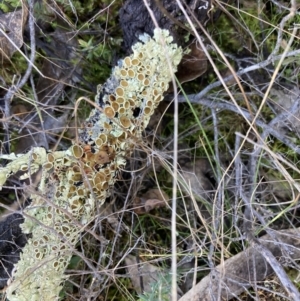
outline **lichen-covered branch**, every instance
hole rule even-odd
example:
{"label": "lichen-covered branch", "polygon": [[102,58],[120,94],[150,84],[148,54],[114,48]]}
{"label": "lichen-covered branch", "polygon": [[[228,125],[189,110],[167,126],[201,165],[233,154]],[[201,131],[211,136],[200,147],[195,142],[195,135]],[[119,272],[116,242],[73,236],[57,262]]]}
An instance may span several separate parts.
{"label": "lichen-covered branch", "polygon": [[169,83],[182,57],[182,50],[172,43],[172,38],[166,30],[155,30],[153,39],[146,35],[141,37],[141,41],[133,46],[133,54],[120,61],[119,66],[115,67],[111,76],[104,85],[100,87],[96,99],[96,103],[102,110],[94,109],[79,133],[79,139],[66,151],[46,153],[43,148],[35,148],[29,153],[20,157],[11,157],[12,162],[5,167],[0,169],[0,185],[3,185],[7,177],[19,170],[26,171],[30,176],[41,164],[43,173],[38,193],[31,194],[32,203],[25,211],[25,221],[22,227],[24,233],[31,233],[32,237],[24,248],[20,260],[15,266],[12,281],[7,290],[7,296],[10,301],[43,301],[59,300],[58,296],[66,277],[64,273],[81,232],[85,225],[93,220],[97,210],[109,195],[109,188],[115,183],[117,171],[125,166],[125,159],[133,149],[136,139],[140,137],[157,105],[163,98],[163,94],[168,88]]}

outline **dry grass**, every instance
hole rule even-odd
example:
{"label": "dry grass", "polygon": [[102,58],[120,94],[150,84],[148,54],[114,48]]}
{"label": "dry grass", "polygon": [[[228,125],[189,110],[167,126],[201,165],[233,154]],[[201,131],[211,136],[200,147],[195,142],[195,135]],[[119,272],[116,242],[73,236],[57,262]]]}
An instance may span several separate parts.
{"label": "dry grass", "polygon": [[[177,300],[177,292],[183,296],[193,286],[227,260],[253,246],[257,248],[275,272],[277,286],[267,286],[254,280],[261,277],[258,265],[250,268],[256,276],[249,283],[246,270],[240,284],[247,291],[233,300],[276,300],[270,295],[280,293],[285,300],[299,300],[299,276],[289,273],[290,269],[299,270],[298,260],[289,253],[292,249],[286,242],[281,245],[285,260],[285,271],[281,261],[272,255],[259,239],[266,233],[276,242],[278,230],[299,228],[299,141],[300,137],[299,74],[299,4],[294,0],[283,2],[273,1],[238,1],[239,5],[217,1],[209,12],[210,19],[206,25],[197,23],[185,8],[182,12],[185,25],[189,27],[209,61],[208,69],[201,78],[179,86],[178,102],[172,102],[174,94],[170,93],[165,103],[155,115],[155,119],[145,134],[144,140],[137,142],[136,149],[106,205],[100,209],[95,221],[83,235],[67,272],[70,277],[61,295],[62,300],[139,300],[138,293],[144,290],[149,294],[143,300]],[[75,136],[74,108],[76,100],[81,96],[93,97],[98,83],[103,83],[111,68],[123,54],[120,45],[121,33],[116,17],[122,1],[97,4],[90,0],[90,10],[79,7],[79,2],[52,1],[36,3],[34,7],[34,18],[30,17],[24,35],[24,46],[8,60],[3,60],[1,76],[2,116],[2,152],[25,152],[33,145],[64,149],[68,147]],[[20,204],[25,198],[22,193],[20,181],[15,177],[1,195],[4,208],[14,200]],[[84,120],[91,107],[83,101],[77,113],[79,120]],[[221,290],[213,293],[216,300],[231,300]],[[153,188],[161,190],[163,195],[148,195]],[[166,200],[165,206],[158,206],[150,200]],[[139,266],[139,276],[130,270],[132,266]],[[300,240],[296,230],[292,235],[295,240]],[[60,15],[59,19],[53,20],[53,15]],[[38,178],[27,184],[34,185]],[[174,275],[172,280],[164,275]],[[213,19],[221,11],[220,18]]]}

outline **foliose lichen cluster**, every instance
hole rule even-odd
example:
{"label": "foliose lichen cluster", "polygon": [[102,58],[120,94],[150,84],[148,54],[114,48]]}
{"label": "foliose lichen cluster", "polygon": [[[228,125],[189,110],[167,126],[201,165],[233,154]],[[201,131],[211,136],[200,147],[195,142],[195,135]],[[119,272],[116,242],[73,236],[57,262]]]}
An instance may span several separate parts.
{"label": "foliose lichen cluster", "polygon": [[141,41],[133,46],[133,54],[120,61],[118,66],[114,68],[111,76],[104,85],[100,87],[96,97],[96,103],[98,107],[93,110],[79,133],[79,138],[67,151],[52,152],[46,153],[44,149],[39,148],[33,149],[31,153],[15,159],[7,167],[0,169],[0,185],[2,186],[7,176],[21,169],[26,171],[28,176],[37,169],[36,166],[42,164],[42,178],[38,192],[32,193],[32,203],[25,211],[25,221],[22,228],[25,233],[31,233],[31,237],[21,253],[20,261],[16,264],[12,279],[7,291],[7,298],[11,301],[48,301],[57,300],[66,277],[64,273],[85,225],[92,222],[98,209],[109,195],[109,188],[115,183],[117,171],[125,166],[125,159],[133,149],[136,139],[140,137],[157,105],[163,98],[163,94],[167,89],[170,82],[182,57],[182,50],[172,43],[172,39],[168,31],[156,29],[154,33],[154,37],[142,36]]}

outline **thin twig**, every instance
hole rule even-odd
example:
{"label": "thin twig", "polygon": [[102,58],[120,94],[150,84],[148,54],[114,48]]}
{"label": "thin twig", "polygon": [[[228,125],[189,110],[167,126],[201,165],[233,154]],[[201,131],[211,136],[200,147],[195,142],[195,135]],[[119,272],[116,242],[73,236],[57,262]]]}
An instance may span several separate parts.
{"label": "thin twig", "polygon": [[290,13],[284,17],[282,19],[280,23],[278,32],[276,44],[270,56],[271,58],[278,53],[280,47],[282,42],[283,37],[282,37],[285,24],[294,17],[297,10],[296,4],[296,0],[291,0],[291,4]]}
{"label": "thin twig", "polygon": [[[36,46],[35,43],[35,31],[34,27],[33,6],[33,0],[29,0],[28,2],[29,6],[29,20],[30,38],[31,50],[30,61],[28,61],[28,67],[23,77],[17,85],[14,85],[9,88],[5,96],[3,97],[5,105],[4,112],[5,117],[4,119],[8,120],[9,117],[10,119],[11,113],[10,108],[11,104],[11,100],[14,94],[20,89],[24,86],[32,72],[32,67],[34,63],[35,57]],[[7,122],[3,122],[3,125],[6,133],[5,138],[7,143],[6,148],[10,153],[9,140],[10,142],[10,136],[9,123]],[[23,6],[23,9],[27,9],[26,6]],[[9,38],[7,39],[11,42],[12,42]],[[18,48],[15,44],[14,46],[18,49]],[[6,36],[6,34],[2,32],[5,36]]]}
{"label": "thin twig", "polygon": [[[277,55],[279,56],[274,56],[273,59],[269,58],[266,60],[250,66],[236,72],[236,76],[240,76],[247,73],[263,68],[281,59],[282,55]],[[222,86],[223,82],[219,80],[209,85],[200,92],[194,96],[200,99],[207,95],[210,91],[220,86]],[[300,49],[298,49],[289,52],[285,54],[285,58],[293,56],[296,56],[300,54]],[[235,76],[231,75],[224,78],[222,79],[225,83],[230,81],[235,78],[233,77]]]}
{"label": "thin twig", "polygon": [[[221,99],[211,98],[202,99],[198,98],[198,93],[193,95],[188,95],[189,100],[191,103],[195,103],[203,105],[212,109],[221,110],[228,110],[240,114],[240,111],[242,111],[244,116],[250,121],[252,120],[252,116],[246,110],[241,108],[238,110],[235,105]],[[271,126],[266,124],[260,119],[256,119],[255,124],[260,127],[269,134],[270,134],[286,145],[298,154],[300,154],[300,147],[294,143],[283,134],[281,134],[278,130]],[[178,96],[178,102],[186,102],[185,96]]]}
{"label": "thin twig", "polygon": [[34,63],[36,54],[36,50],[35,33],[34,23],[35,17],[34,19],[33,12],[34,11],[33,4],[34,6],[33,0],[28,0],[29,8],[29,20],[28,25],[29,23],[30,37],[30,46],[31,48],[30,59],[28,62],[28,67],[24,75],[18,84],[15,86],[10,87],[3,99],[6,101],[8,100],[10,101],[15,93],[25,85],[28,79],[32,72],[32,70]]}
{"label": "thin twig", "polygon": [[253,239],[249,240],[251,241],[252,248],[253,247],[260,252],[273,269],[277,276],[281,282],[283,287],[293,299],[295,301],[299,301],[300,299],[300,294],[298,290],[287,275],[285,271],[277,260],[267,247],[263,246],[258,239],[253,238]]}

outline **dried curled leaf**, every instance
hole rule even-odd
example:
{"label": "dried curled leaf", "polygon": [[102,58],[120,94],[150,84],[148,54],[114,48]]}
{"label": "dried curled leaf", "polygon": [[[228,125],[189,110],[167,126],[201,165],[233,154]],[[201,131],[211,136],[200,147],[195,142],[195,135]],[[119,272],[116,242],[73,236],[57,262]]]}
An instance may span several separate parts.
{"label": "dried curled leaf", "polygon": [[159,189],[149,189],[143,196],[135,198],[134,201],[134,210],[136,214],[143,214],[148,212],[156,208],[165,207],[167,202],[169,198],[167,194],[163,191]]}
{"label": "dried curled leaf", "polygon": [[180,83],[191,81],[197,78],[206,72],[207,68],[207,58],[204,52],[201,47],[197,41],[195,41],[189,46],[190,52],[184,55],[182,60],[178,68],[178,71],[176,75]]}

